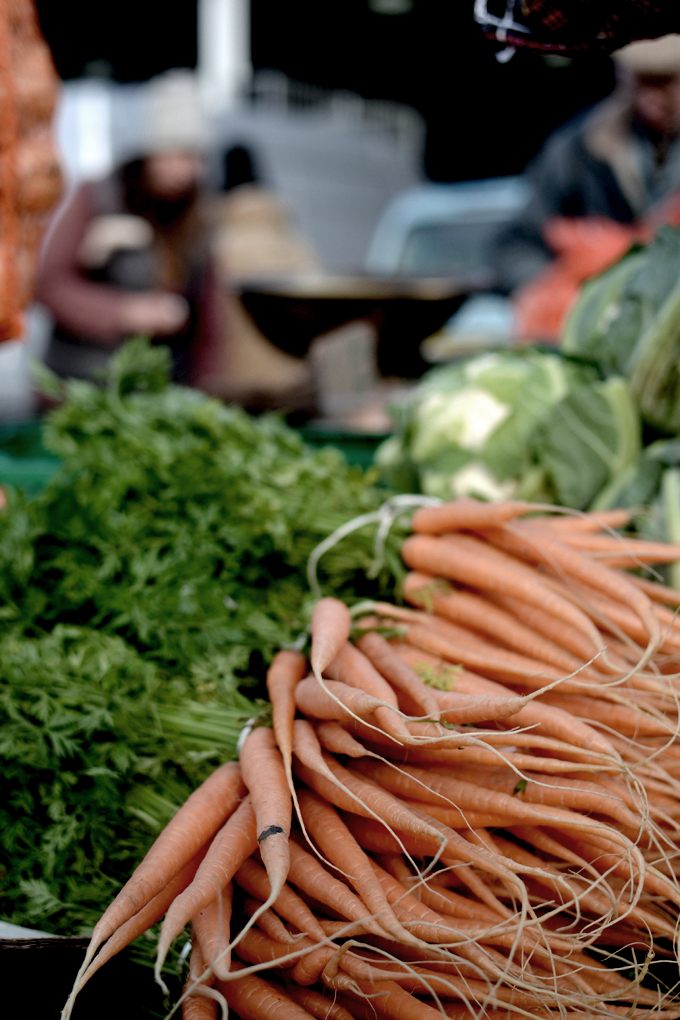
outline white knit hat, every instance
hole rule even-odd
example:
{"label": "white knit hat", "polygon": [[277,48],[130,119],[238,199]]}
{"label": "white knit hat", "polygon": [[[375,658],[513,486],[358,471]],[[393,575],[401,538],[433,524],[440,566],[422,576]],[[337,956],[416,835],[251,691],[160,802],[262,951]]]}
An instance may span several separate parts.
{"label": "white knit hat", "polygon": [[182,151],[203,152],[208,144],[208,126],[200,98],[196,76],[189,69],[172,69],[152,79],[149,86],[147,128],[143,147],[148,154],[164,151]]}
{"label": "white knit hat", "polygon": [[622,67],[635,74],[664,75],[674,75],[680,73],[680,34],[670,34],[657,39],[633,42],[612,54],[615,61]]}

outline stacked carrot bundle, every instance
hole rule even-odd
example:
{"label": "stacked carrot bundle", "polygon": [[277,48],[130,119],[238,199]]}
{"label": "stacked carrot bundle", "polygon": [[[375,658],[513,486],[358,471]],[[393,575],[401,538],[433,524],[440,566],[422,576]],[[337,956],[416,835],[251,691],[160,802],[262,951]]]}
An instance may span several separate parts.
{"label": "stacked carrot bundle", "polygon": [[643,984],[646,968],[634,961],[677,955],[680,884],[676,860],[680,837],[680,751],[677,744],[680,630],[670,606],[680,604],[680,595],[620,569],[679,558],[679,549],[637,541],[609,531],[626,523],[626,513],[547,517],[528,504],[460,502],[417,511],[402,556],[411,569],[404,593],[417,610],[377,603],[354,621],[342,602],[322,598],[312,614],[311,674],[299,652],[280,652],[267,675],[274,727],[255,727],[243,740],[239,764],[224,764],[188,799],[97,925],[73,993],[108,959],[163,916],[156,976],[173,941],[191,921],[192,956],[182,1004],[185,1018],[211,1018],[231,1006],[242,1019],[407,1020],[537,1017],[680,1017],[678,996]]}

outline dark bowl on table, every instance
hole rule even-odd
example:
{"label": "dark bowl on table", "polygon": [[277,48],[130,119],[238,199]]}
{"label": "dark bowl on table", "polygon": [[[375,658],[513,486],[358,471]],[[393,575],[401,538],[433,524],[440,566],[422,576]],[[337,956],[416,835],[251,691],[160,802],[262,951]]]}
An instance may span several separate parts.
{"label": "dark bowl on table", "polygon": [[490,280],[480,275],[458,279],[321,275],[313,275],[242,281],[238,287],[243,304],[262,333],[277,347],[297,357],[304,357],[316,337],[357,319],[369,320],[375,325],[378,335],[378,369],[383,376],[418,377],[431,366],[420,355],[420,342],[442,327],[469,295],[489,288]]}

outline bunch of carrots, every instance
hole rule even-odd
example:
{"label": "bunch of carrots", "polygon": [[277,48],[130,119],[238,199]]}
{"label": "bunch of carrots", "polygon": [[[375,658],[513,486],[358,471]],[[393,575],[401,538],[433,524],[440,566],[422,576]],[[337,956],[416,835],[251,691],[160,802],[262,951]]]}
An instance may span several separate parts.
{"label": "bunch of carrots", "polygon": [[680,1017],[680,996],[644,979],[654,956],[677,961],[680,911],[680,748],[678,744],[680,676],[680,594],[627,571],[680,558],[680,548],[635,540],[613,530],[628,523],[627,512],[551,516],[526,503],[483,504],[469,499],[417,510],[401,555],[410,570],[403,591],[412,608],[376,602],[355,616],[334,597],[318,601],[311,620],[311,670],[300,652],[281,651],[267,674],[273,724],[244,731],[239,762],[224,764],[186,801],[99,921],[62,1017],[68,1018],[78,989],[112,956],[161,918],[156,980],[172,942],[191,923],[190,973],[180,1002],[185,1020],[206,1020],[233,1009],[242,1020],[397,1020],[554,1018]]}

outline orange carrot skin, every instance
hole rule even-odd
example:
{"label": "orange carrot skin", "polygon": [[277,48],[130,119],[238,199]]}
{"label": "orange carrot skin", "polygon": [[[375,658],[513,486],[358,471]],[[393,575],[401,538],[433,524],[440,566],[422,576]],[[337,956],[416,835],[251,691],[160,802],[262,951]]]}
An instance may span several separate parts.
{"label": "orange carrot skin", "polygon": [[289,866],[288,842],[292,818],[292,798],[280,751],[277,749],[273,731],[267,727],[258,727],[249,734],[241,750],[240,759],[242,774],[251,796],[256,818],[259,849],[272,886],[272,896],[276,897],[285,882]]}
{"label": "orange carrot skin", "polygon": [[295,713],[295,705],[294,694],[297,683],[306,675],[306,659],[301,653],[291,650],[285,650],[277,653],[267,673],[266,683],[270,701],[272,705],[272,714],[274,734],[286,768],[290,770],[292,751],[292,730]]}
{"label": "orange carrot skin", "polygon": [[291,865],[290,880],[303,892],[319,901],[349,920],[356,921],[365,921],[367,928],[377,934],[382,932],[380,927],[372,920],[363,902],[342,882],[329,873],[314,856],[299,846],[295,841],[291,841]]}
{"label": "orange carrot skin", "polygon": [[312,613],[310,628],[311,634],[311,652],[310,659],[313,671],[317,675],[321,675],[329,664],[337,655],[348,639],[353,621],[346,605],[337,599],[330,597],[320,599],[316,604]]}
{"label": "orange carrot skin", "polygon": [[233,877],[240,866],[255,850],[257,843],[255,814],[248,796],[215,837],[192,883],[173,903],[165,917],[158,942],[156,967],[158,974],[173,939],[181,932],[185,924],[201,910],[210,904]]}
{"label": "orange carrot skin", "polygon": [[347,720],[351,713],[362,718],[369,716],[380,706],[378,699],[363,691],[334,680],[325,680],[325,690],[314,677],[304,679],[297,685],[295,693],[295,705],[307,717],[329,720]]}
{"label": "orange carrot skin", "polygon": [[309,988],[298,988],[292,987],[287,990],[289,996],[296,1002],[319,1020],[354,1020],[353,1016],[342,1006],[332,999],[325,997],[320,993]]}
{"label": "orange carrot skin", "polygon": [[233,888],[230,882],[218,898],[196,914],[192,921],[192,932],[195,940],[200,948],[203,959],[208,964],[213,966],[214,973],[218,979],[229,973],[230,961],[230,954],[225,952],[229,944],[232,907]]}
{"label": "orange carrot skin", "polygon": [[415,672],[410,669],[397,655],[383,636],[375,632],[369,632],[361,637],[356,646],[369,660],[376,669],[393,685],[408,695],[420,706],[423,715],[436,714],[437,706],[431,692]]}
{"label": "orange carrot skin", "polygon": [[90,948],[98,945],[164,888],[167,884],[210,838],[231,814],[246,791],[238,764],[233,762],[221,766],[191,795],[164,829],[124,887],[118,894],[94,928]]}
{"label": "orange carrot skin", "polygon": [[106,962],[150,928],[163,916],[176,897],[184,891],[192,881],[201,862],[205,856],[208,848],[207,843],[180,871],[161,892],[156,895],[145,907],[121,926],[107,941],[90,965],[80,982],[79,988],[83,987],[93,974]]}
{"label": "orange carrot skin", "polygon": [[[302,899],[285,884],[274,902],[274,908],[281,916],[296,926],[299,931],[306,932],[318,939],[324,939],[324,933],[313,913]],[[241,866],[235,876],[235,881],[247,892],[252,896],[264,902],[268,899],[271,893],[271,886],[265,870],[255,860],[247,859]]]}
{"label": "orange carrot skin", "polygon": [[[214,999],[198,994],[187,996],[182,1003],[182,1020],[216,1020],[218,1003]],[[188,981],[183,990],[185,993],[189,986]]]}
{"label": "orange carrot skin", "polygon": [[[238,979],[233,979],[226,982],[217,982],[216,987],[224,996],[230,1008],[234,1010],[242,1020],[281,1020],[314,1020],[313,1015],[292,1000],[280,989],[254,974]],[[232,965],[232,971],[237,971],[244,968],[235,961]]]}
{"label": "orange carrot skin", "polygon": [[537,509],[532,504],[521,501],[507,501],[500,503],[487,503],[468,497],[462,497],[454,501],[435,507],[421,507],[416,510],[412,519],[412,528],[416,533],[433,534],[476,528],[497,527],[512,519]]}
{"label": "orange carrot skin", "polygon": [[352,645],[345,643],[338,654],[326,668],[326,673],[331,679],[336,680],[363,691],[382,701],[392,704],[396,709],[398,703],[395,692],[387,681],[361,652]]}

